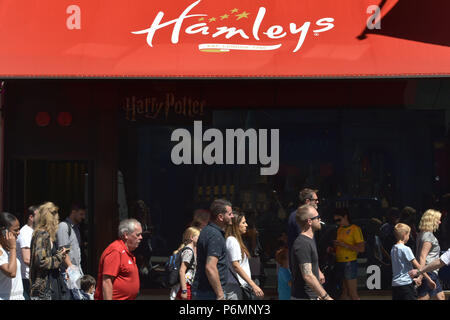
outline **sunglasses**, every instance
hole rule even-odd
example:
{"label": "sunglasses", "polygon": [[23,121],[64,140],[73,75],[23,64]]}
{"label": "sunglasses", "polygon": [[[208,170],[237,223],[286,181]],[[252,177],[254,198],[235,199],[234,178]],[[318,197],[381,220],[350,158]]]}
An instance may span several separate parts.
{"label": "sunglasses", "polygon": [[317,202],[320,200],[317,198],[310,198],[309,200],[312,201]]}
{"label": "sunglasses", "polygon": [[320,215],[318,215],[309,219],[312,219],[310,220],[321,219]]}
{"label": "sunglasses", "polygon": [[334,219],[335,224],[336,223],[339,223],[343,220],[341,219]]}

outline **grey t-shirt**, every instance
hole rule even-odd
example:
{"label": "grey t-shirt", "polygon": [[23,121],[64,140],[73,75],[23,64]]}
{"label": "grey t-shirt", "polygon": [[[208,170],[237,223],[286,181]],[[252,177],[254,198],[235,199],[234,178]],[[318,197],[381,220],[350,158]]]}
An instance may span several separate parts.
{"label": "grey t-shirt", "polygon": [[[417,247],[416,256],[419,260],[420,256],[420,253],[425,242],[430,242],[431,244],[431,248],[426,258],[426,260],[425,264],[427,265],[434,260],[438,258],[439,258],[440,252],[440,247],[439,243],[437,239],[432,232],[426,231],[428,232],[420,232],[417,238]],[[434,270],[433,272],[438,273],[438,270]]]}
{"label": "grey t-shirt", "polygon": [[311,263],[312,267],[312,273],[319,279],[319,272],[318,255],[315,240],[304,235],[300,234],[294,242],[293,245],[291,254],[292,266],[292,280],[291,294],[294,298],[301,299],[317,299],[318,295],[304,280],[299,266],[306,263]]}
{"label": "grey t-shirt", "polygon": [[69,256],[71,261],[74,265],[78,266],[81,272],[81,260],[80,237],[80,233],[78,227],[71,222],[69,218],[64,221],[67,221],[71,227],[70,238],[69,235],[69,227],[67,223],[63,222],[60,223],[57,232],[57,241],[58,247],[64,246],[66,245],[70,245],[70,249]]}

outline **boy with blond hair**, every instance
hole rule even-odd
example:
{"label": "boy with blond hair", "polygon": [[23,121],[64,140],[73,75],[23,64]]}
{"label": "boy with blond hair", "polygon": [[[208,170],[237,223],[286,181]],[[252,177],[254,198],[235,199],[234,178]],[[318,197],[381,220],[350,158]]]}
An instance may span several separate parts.
{"label": "boy with blond hair", "polygon": [[[394,233],[397,243],[391,248],[391,256],[393,276],[392,283],[392,300],[417,300],[417,294],[415,286],[421,284],[422,276],[413,280],[408,273],[413,267],[418,268],[420,267],[412,252],[411,248],[405,245],[409,239],[411,229],[408,225],[401,223],[397,223],[394,228]],[[426,279],[432,287],[436,285],[429,277],[426,273],[424,275]]]}

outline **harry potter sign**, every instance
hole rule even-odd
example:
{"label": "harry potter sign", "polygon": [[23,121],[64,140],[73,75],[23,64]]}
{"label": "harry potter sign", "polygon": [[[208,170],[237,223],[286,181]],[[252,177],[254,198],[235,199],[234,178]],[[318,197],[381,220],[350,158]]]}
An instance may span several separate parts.
{"label": "harry potter sign", "polygon": [[148,122],[169,124],[170,123],[188,123],[194,120],[200,120],[204,119],[209,121],[211,116],[211,111],[206,108],[206,100],[196,98],[184,95],[182,96],[170,92],[162,96],[142,96],[134,95],[125,97],[121,110],[122,117],[129,122]]}

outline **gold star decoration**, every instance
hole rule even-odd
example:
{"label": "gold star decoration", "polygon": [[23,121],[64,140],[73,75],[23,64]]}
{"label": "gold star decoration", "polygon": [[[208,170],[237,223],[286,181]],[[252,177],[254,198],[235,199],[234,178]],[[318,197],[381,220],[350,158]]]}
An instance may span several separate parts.
{"label": "gold star decoration", "polygon": [[221,20],[228,19],[229,17],[229,15],[227,14],[222,15],[224,16],[220,16]]}
{"label": "gold star decoration", "polygon": [[238,18],[235,20],[239,20],[243,18],[248,18],[248,15],[251,13],[248,13],[244,11],[244,12],[241,13],[235,16]]}
{"label": "gold star decoration", "polygon": [[217,18],[213,17],[209,19],[209,22],[214,22],[217,20],[215,19]]}
{"label": "gold star decoration", "polygon": [[198,21],[204,21],[206,19],[203,17],[201,18],[199,18]]}
{"label": "gold star decoration", "polygon": [[232,10],[231,9],[231,13],[237,13],[238,11],[238,9],[236,8]]}

